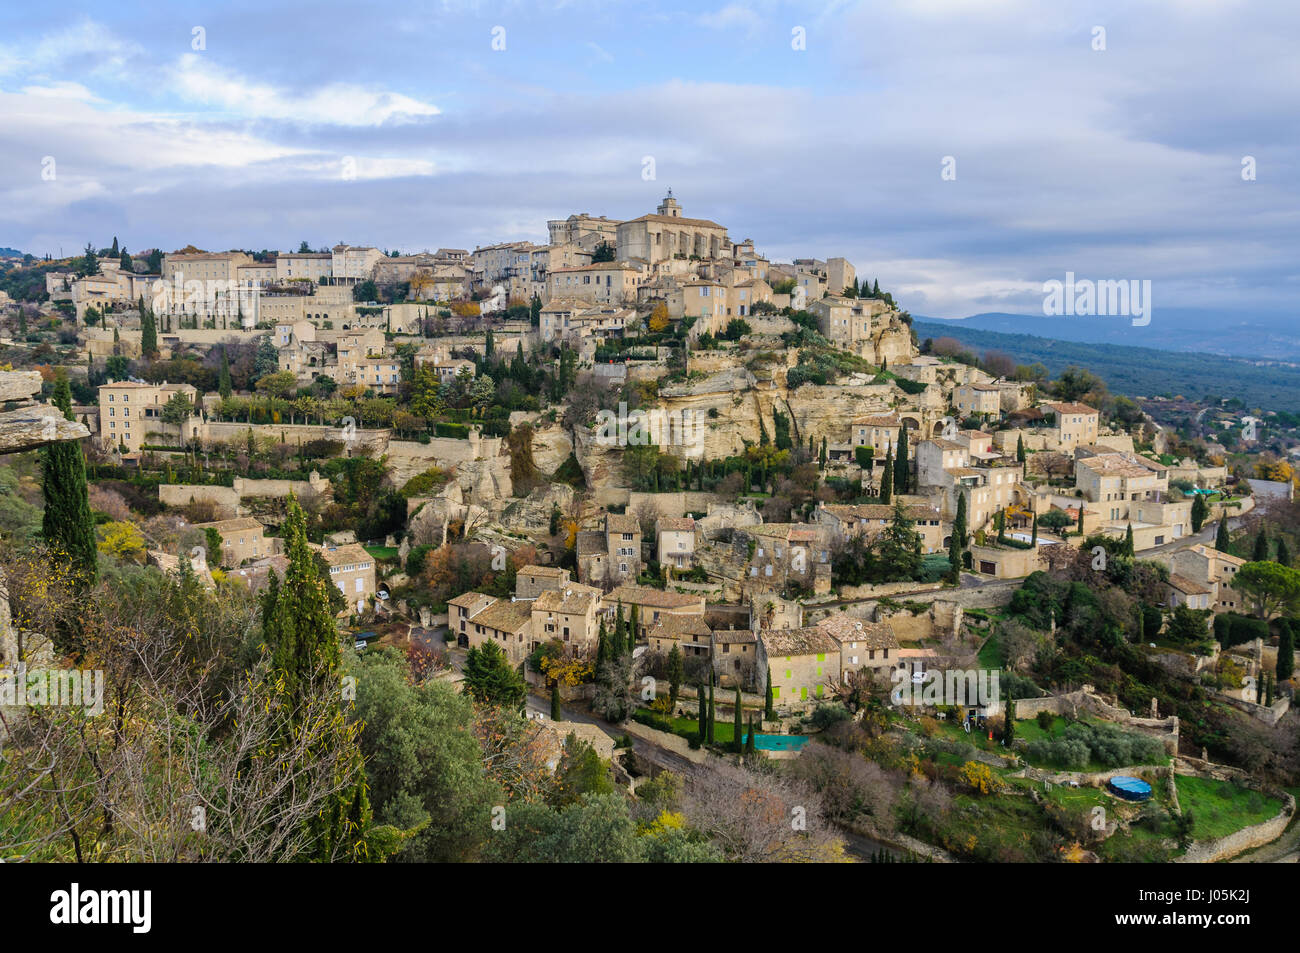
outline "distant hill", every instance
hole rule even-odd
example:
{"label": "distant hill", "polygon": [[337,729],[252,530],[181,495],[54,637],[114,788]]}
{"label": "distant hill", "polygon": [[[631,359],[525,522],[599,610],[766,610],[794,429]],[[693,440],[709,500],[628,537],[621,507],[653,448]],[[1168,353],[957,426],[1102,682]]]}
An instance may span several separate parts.
{"label": "distant hill", "polygon": [[1161,309],[1157,302],[1150,324],[1136,328],[1127,317],[1046,316],[1039,314],[983,313],[960,319],[951,319],[917,316],[917,320],[1011,334],[1030,334],[1063,341],[1110,344],[1184,352],[1195,352],[1300,361],[1300,315],[1276,314],[1246,314],[1206,309]]}
{"label": "distant hill", "polygon": [[0,247],[0,258],[21,258],[26,254],[19,250],[7,247]]}
{"label": "distant hill", "polygon": [[1212,354],[1061,340],[1026,334],[1012,334],[979,330],[966,321],[914,321],[918,339],[952,337],[979,354],[988,349],[1003,351],[1022,364],[1041,362],[1054,377],[1069,364],[1085,367],[1103,378],[1112,392],[1129,396],[1179,395],[1198,400],[1208,395],[1239,398],[1250,408],[1293,411],[1300,406],[1300,364],[1277,361],[1256,360]]}

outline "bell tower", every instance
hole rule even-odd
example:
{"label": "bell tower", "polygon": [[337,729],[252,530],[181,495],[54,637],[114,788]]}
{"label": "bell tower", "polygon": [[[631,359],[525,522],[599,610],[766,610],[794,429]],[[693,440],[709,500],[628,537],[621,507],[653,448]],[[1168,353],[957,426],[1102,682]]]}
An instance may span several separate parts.
{"label": "bell tower", "polygon": [[669,217],[680,217],[680,207],[670,188],[667,194],[657,209],[657,214]]}

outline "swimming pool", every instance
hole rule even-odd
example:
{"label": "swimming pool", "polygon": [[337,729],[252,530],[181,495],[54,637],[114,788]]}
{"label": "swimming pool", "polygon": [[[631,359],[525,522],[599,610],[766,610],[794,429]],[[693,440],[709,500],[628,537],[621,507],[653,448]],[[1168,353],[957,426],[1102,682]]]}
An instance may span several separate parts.
{"label": "swimming pool", "polygon": [[808,741],[808,736],[794,735],[770,735],[756,734],[754,743],[757,750],[772,751],[797,751]]}

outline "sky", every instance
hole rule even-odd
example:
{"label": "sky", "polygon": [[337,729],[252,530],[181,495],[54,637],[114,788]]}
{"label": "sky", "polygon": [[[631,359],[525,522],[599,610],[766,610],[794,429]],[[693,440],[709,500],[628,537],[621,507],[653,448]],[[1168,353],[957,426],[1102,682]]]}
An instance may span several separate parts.
{"label": "sky", "polygon": [[774,260],[845,256],[914,314],[949,317],[987,311],[1041,313],[1045,280],[1151,280],[1153,307],[1221,308],[1237,313],[1295,314],[1300,273],[1300,3],[1238,0],[888,0],[812,3],[608,0],[405,3],[384,8],[352,3],[118,3],[5,6],[0,15],[0,245],[55,256],[117,239],[128,248],[295,249],[347,242],[409,252],[519,240],[546,241],[546,220],[580,212],[628,219],[652,211],[670,187],[688,216],[712,219]]}

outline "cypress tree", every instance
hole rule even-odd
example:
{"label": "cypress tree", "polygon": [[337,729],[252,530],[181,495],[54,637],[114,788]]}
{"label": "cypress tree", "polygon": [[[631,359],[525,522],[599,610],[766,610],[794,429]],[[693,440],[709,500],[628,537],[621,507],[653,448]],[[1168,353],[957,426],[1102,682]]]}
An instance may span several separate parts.
{"label": "cypress tree", "polygon": [[1285,537],[1279,535],[1277,542],[1276,561],[1283,566],[1290,566],[1291,558]]}
{"label": "cypress tree", "polygon": [[1080,535],[1082,535],[1084,531],[1084,514],[1085,510],[1083,502],[1080,500],[1078,516],[1077,528]]}
{"label": "cypress tree", "polygon": [[715,713],[715,707],[714,688],[712,678],[710,678],[708,697],[707,741],[710,744],[714,743],[716,714]]}
{"label": "cypress tree", "polygon": [[880,492],[880,498],[882,503],[888,504],[891,500],[893,489],[894,465],[892,446],[887,453]]}
{"label": "cypress tree", "polygon": [[639,607],[633,604],[630,610],[628,623],[625,632],[623,650],[626,654],[631,655],[634,650],[638,636],[639,620]]}
{"label": "cypress tree", "polygon": [[670,688],[670,708],[675,711],[681,683],[684,673],[684,665],[681,650],[675,642],[668,656],[668,673]]}
{"label": "cypress tree", "polygon": [[738,684],[735,690],[734,706],[735,706],[733,726],[733,750],[738,754],[742,752],[743,725],[741,708],[742,702],[741,691]]}
{"label": "cypress tree", "polygon": [[765,717],[770,720],[774,719],[774,706],[772,677],[770,666],[767,671],[765,698]]}
{"label": "cypress tree", "polygon": [[1276,675],[1278,683],[1288,681],[1294,673],[1294,635],[1287,618],[1279,619],[1279,642],[1276,669]]}
{"label": "cypress tree", "polygon": [[1214,548],[1217,551],[1231,554],[1231,542],[1227,524],[1228,518],[1226,513],[1220,518],[1216,533]]}
{"label": "cypress tree", "polygon": [[1130,521],[1126,527],[1124,546],[1124,554],[1131,558],[1135,555],[1135,549],[1133,529]]}
{"label": "cypress tree", "polygon": [[898,455],[893,463],[895,471],[893,484],[893,490],[899,494],[905,494],[909,492],[910,473],[908,463],[908,437],[906,427],[900,426],[898,445]]}
{"label": "cypress tree", "polygon": [[[330,608],[329,583],[307,541],[305,516],[295,496],[290,495],[284,526],[288,564],[282,581],[271,573],[271,583],[261,601],[262,635],[270,654],[272,681],[287,702],[295,725],[307,695],[337,685],[342,660],[335,618]],[[363,761],[340,707],[334,714],[333,730],[345,737],[351,755],[340,769],[346,772],[343,785],[321,812],[307,822],[308,834],[319,860],[341,857],[352,861],[370,859],[367,842],[371,813]]]}
{"label": "cypress tree", "polygon": [[1193,533],[1199,533],[1203,526],[1208,516],[1208,506],[1202,494],[1196,494],[1193,503],[1191,511],[1191,526]]}
{"label": "cypress tree", "polygon": [[[42,521],[42,535],[48,545],[70,561],[77,584],[85,589],[93,586],[97,578],[97,551],[93,520],[89,506],[84,454],[79,443],[74,441],[55,441],[48,445],[44,454],[43,480],[44,510]],[[65,372],[59,370],[54,389],[53,402],[67,420],[73,420],[70,384]]]}
{"label": "cypress tree", "polygon": [[1253,554],[1253,561],[1259,562],[1268,561],[1269,550],[1269,546],[1265,527],[1261,525],[1259,532],[1255,538]]}
{"label": "cypress tree", "polygon": [[1031,545],[1037,546],[1038,538],[1038,517],[1036,513],[1033,516],[1031,536]]}
{"label": "cypress tree", "polygon": [[965,494],[959,490],[957,496],[957,506],[953,526],[953,535],[957,543],[959,553],[965,550],[968,530],[967,523],[967,506]]}
{"label": "cypress tree", "polygon": [[551,697],[551,721],[558,722],[562,721],[562,711],[559,684],[558,680],[552,682]]}
{"label": "cypress tree", "polygon": [[609,643],[609,653],[610,657],[619,657],[623,652],[623,632],[625,624],[623,612],[623,607],[621,601],[617,604],[617,608],[613,630]]}
{"label": "cypress tree", "polygon": [[233,391],[227,351],[223,345],[221,356],[221,364],[218,387],[219,394],[224,399],[228,399],[231,395]]}
{"label": "cypress tree", "polygon": [[1006,747],[1011,748],[1014,741],[1015,727],[1015,704],[1014,699],[1009,693],[1008,697],[1005,721],[1004,739]]}
{"label": "cypress tree", "polygon": [[948,553],[949,567],[949,579],[955,583],[960,580],[961,562],[961,551],[958,539],[958,535],[955,528],[950,537]]}
{"label": "cypress tree", "polygon": [[707,703],[704,683],[700,682],[698,686],[698,695],[699,709],[698,713],[699,725],[699,733],[701,744],[707,740],[708,733],[707,723]]}
{"label": "cypress tree", "polygon": [[752,757],[756,752],[755,733],[753,721],[753,715],[751,714],[748,719],[748,732],[745,739],[744,752],[747,757]]}
{"label": "cypress tree", "polygon": [[1027,458],[1023,440],[1023,435],[1018,435],[1016,454],[1017,463],[1024,464]]}
{"label": "cypress tree", "polygon": [[158,354],[157,333],[156,319],[151,309],[142,307],[141,314],[141,351],[144,356],[151,359]]}

